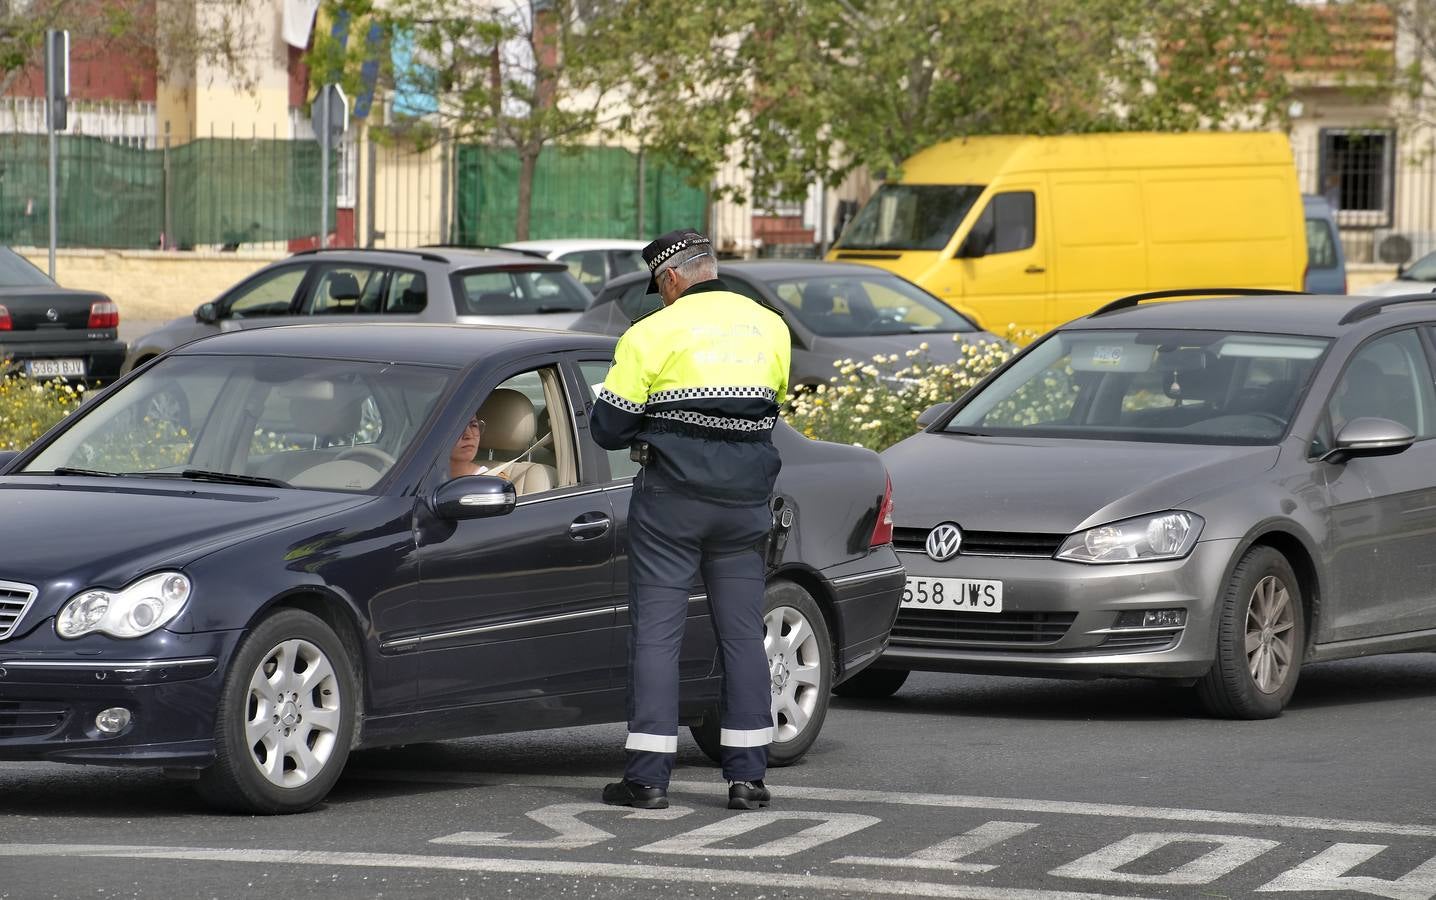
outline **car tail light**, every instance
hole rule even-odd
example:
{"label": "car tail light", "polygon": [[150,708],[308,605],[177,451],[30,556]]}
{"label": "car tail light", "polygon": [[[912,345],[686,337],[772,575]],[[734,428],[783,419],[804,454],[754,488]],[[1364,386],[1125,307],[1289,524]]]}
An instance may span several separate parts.
{"label": "car tail light", "polygon": [[890,477],[887,477],[884,495],[879,508],[877,520],[870,542],[870,546],[874,547],[892,543],[894,526],[893,515],[892,487]]}
{"label": "car tail light", "polygon": [[97,301],[91,304],[88,326],[91,330],[117,328],[119,323],[119,310],[117,304],[111,301]]}
{"label": "car tail light", "polygon": [[0,331],[8,331],[13,329],[13,324],[8,309],[4,306],[0,304]]}

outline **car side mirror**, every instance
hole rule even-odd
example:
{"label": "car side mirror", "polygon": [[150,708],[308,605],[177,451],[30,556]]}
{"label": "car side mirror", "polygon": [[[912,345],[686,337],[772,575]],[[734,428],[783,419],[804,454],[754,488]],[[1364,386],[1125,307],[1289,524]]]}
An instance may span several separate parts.
{"label": "car side mirror", "polygon": [[503,478],[487,475],[473,475],[456,478],[445,483],[436,490],[431,500],[431,506],[435,513],[442,518],[453,520],[463,520],[490,517],[508,514],[515,508],[517,497],[513,484]]}
{"label": "car side mirror", "polygon": [[196,321],[202,324],[216,324],[219,320],[219,311],[217,305],[213,302],[206,302],[197,307],[194,313],[194,317]]}
{"label": "car side mirror", "polygon": [[1415,435],[1407,426],[1389,419],[1369,417],[1362,417],[1348,422],[1341,430],[1336,439],[1334,448],[1323,457],[1323,461],[1340,464],[1351,458],[1397,455],[1407,449],[1415,442]]}
{"label": "car side mirror", "polygon": [[20,455],[20,451],[10,450],[0,450],[0,472],[3,472],[7,465],[13,460]]}
{"label": "car side mirror", "polygon": [[1397,265],[1396,272],[1396,277],[1399,278],[1405,273],[1406,269],[1406,265],[1403,263]]}
{"label": "car side mirror", "polygon": [[918,416],[916,423],[920,429],[924,429],[930,426],[950,410],[953,403],[949,402],[935,404],[929,407]]}

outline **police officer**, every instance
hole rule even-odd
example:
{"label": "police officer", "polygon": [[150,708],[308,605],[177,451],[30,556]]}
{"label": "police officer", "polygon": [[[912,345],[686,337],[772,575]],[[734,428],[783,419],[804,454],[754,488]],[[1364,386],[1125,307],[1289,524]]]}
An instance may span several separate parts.
{"label": "police officer", "polygon": [[770,677],[763,642],[764,565],[759,546],[772,525],[768,502],[781,461],[770,437],[787,385],[792,341],[779,314],[727,289],[717,278],[717,262],[709,238],[692,231],[674,231],[657,238],[642,251],[652,275],[647,292],[660,294],[664,307],[636,322],[618,342],[614,362],[592,411],[591,432],[607,450],[628,447],[644,466],[635,479],[628,523],[630,621],[627,762],[623,780],[604,787],[605,803],[651,809],[667,808],[667,789],[676,754],[679,701],[679,656],[691,586],[701,573],[722,653],[724,673],[720,742],[730,810],[767,807],[771,795],[763,783],[772,731]]}

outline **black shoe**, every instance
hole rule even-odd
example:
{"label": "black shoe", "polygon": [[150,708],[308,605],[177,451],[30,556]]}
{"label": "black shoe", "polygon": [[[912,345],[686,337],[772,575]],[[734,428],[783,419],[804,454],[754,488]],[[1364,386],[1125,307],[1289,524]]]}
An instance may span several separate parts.
{"label": "black shoe", "polygon": [[747,782],[734,782],[730,784],[728,808],[732,810],[754,810],[766,807],[770,804],[771,798],[770,792],[765,786],[762,780]]}
{"label": "black shoe", "polygon": [[665,788],[651,787],[626,780],[608,784],[604,787],[602,797],[604,803],[617,806],[626,806],[642,809],[667,809],[669,805]]}

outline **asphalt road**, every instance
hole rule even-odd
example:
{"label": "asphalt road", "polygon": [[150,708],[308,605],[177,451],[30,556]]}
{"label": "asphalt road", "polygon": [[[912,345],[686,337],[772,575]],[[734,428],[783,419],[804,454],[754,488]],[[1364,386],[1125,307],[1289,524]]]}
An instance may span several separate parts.
{"label": "asphalt road", "polygon": [[798,766],[771,773],[776,803],[769,811],[739,814],[723,809],[724,785],[685,733],[669,812],[633,813],[597,805],[598,788],[622,767],[621,725],[504,736],[359,753],[325,806],[308,814],[275,819],[214,815],[183,785],[154,773],[0,762],[0,898],[217,897],[673,897],[818,898],[902,895],[1020,900],[1074,900],[1081,897],[1436,897],[1436,754],[1436,654],[1331,663],[1306,670],[1291,709],[1279,720],[1243,724],[1202,718],[1185,691],[1142,682],[1083,682],[918,675],[890,702],[836,702],[815,750]]}

